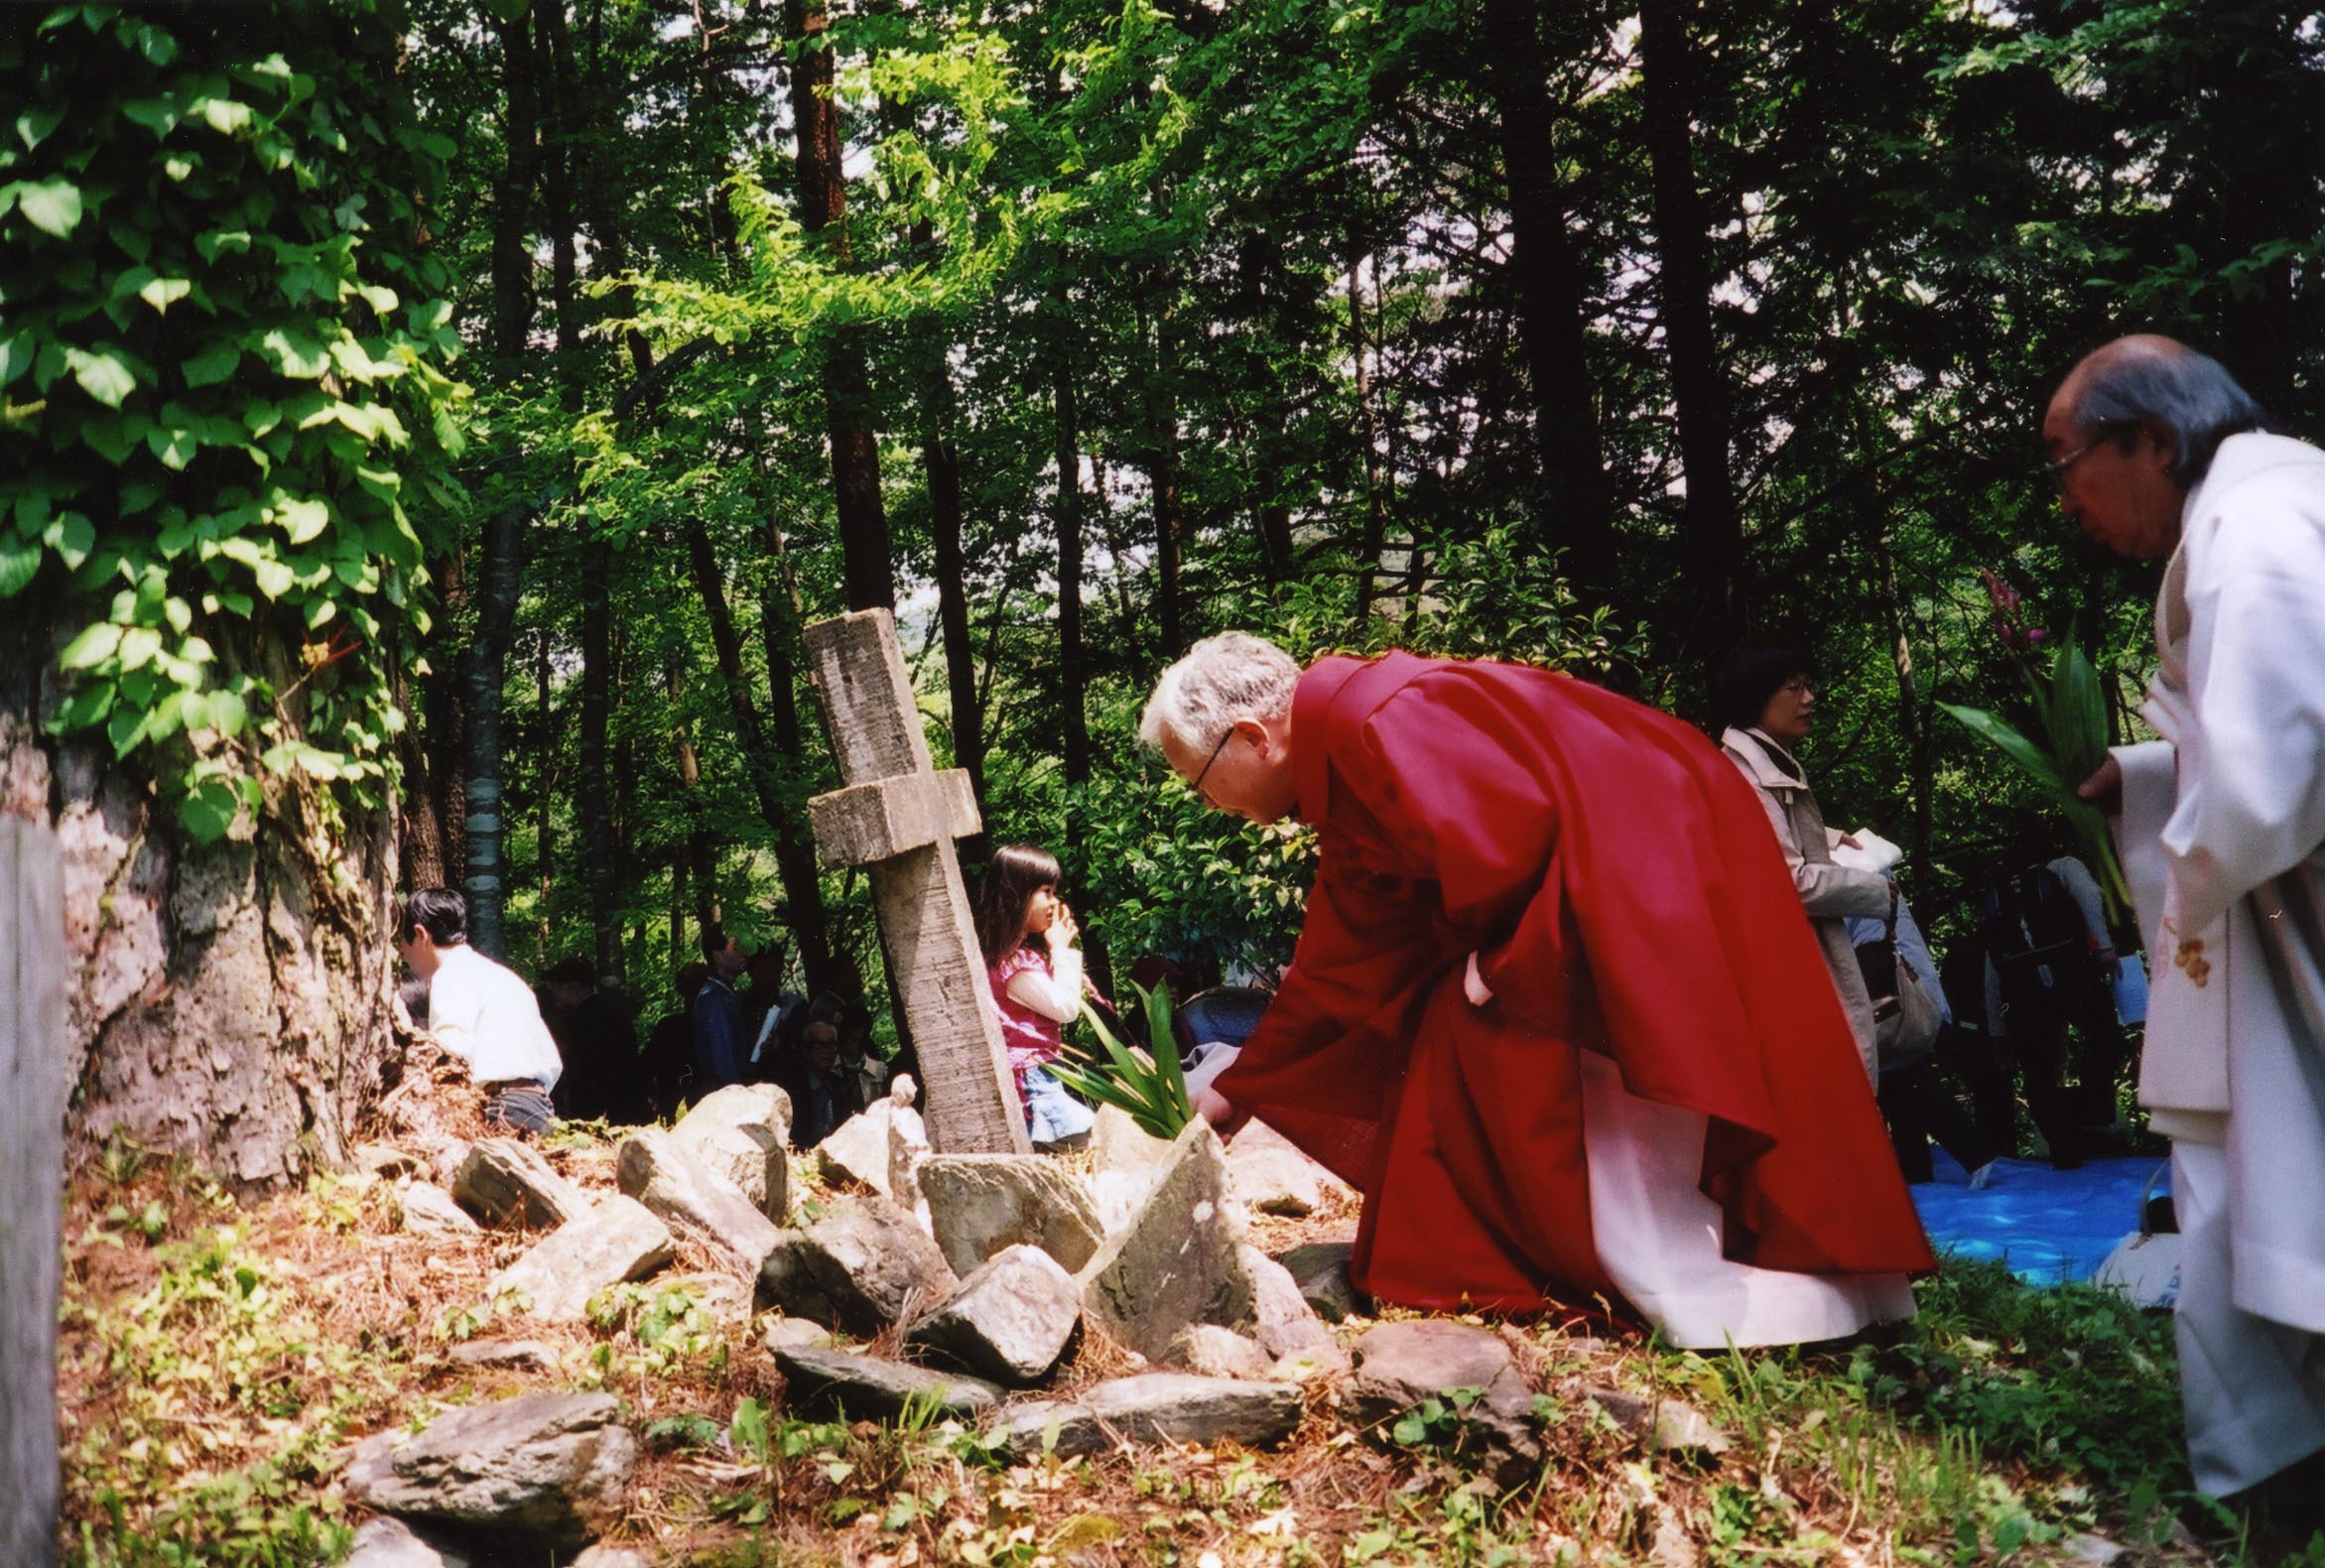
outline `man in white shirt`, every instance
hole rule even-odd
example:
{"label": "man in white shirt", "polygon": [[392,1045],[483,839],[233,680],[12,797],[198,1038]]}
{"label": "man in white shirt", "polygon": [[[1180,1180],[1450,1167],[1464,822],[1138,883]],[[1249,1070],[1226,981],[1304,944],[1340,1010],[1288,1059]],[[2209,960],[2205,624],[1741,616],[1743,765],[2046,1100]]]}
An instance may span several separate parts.
{"label": "man in white shirt", "polygon": [[[2129,558],[2169,557],[2154,617],[2159,664],[2143,713],[2163,740],[2119,748],[2081,791],[2112,816],[2154,968],[2139,1079],[2152,1127],[2173,1139],[2173,1197],[2183,1244],[2176,1325],[2192,1472],[2200,1490],[2215,1495],[2245,1491],[2325,1450],[2325,451],[2264,432],[2262,411],[2219,363],[2170,339],[2135,335],[2104,346],[2075,367],[2052,399],[2041,430],[2067,514],[2094,540]],[[2288,1500],[2316,1507],[2315,1464],[2286,1478]]]}
{"label": "man in white shirt", "polygon": [[549,1094],[562,1073],[562,1060],[530,986],[514,972],[473,950],[465,939],[465,902],[457,891],[442,887],[425,889],[398,904],[394,913],[394,948],[416,977],[429,981],[429,1029],[446,1049],[466,1062],[473,1082],[483,1095],[486,1125],[527,1136],[547,1131],[554,1117]]}

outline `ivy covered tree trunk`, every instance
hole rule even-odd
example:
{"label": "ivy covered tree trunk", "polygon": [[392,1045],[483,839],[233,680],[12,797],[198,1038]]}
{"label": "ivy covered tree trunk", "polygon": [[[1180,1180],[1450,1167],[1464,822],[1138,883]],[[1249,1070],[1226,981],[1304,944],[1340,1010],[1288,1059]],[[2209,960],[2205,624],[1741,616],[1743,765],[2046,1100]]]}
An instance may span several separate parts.
{"label": "ivy covered tree trunk", "polygon": [[208,13],[61,12],[45,37],[40,10],[0,20],[0,69],[17,87],[18,136],[0,151],[0,183],[17,196],[0,214],[0,393],[13,412],[0,426],[0,809],[55,825],[65,852],[74,1136],[84,1147],[118,1133],[256,1184],[344,1156],[360,1117],[392,1075],[386,907],[396,868],[399,674],[416,634],[425,528],[453,446],[442,274],[418,254],[413,195],[442,149],[415,130],[396,90],[397,33],[364,5]]}

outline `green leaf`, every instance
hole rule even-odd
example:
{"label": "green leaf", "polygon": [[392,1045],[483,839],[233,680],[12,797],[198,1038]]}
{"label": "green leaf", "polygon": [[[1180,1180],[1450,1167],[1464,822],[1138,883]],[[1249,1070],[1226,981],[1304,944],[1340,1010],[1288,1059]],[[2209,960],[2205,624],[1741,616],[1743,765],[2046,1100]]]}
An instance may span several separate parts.
{"label": "green leaf", "polygon": [[189,295],[193,286],[189,280],[157,277],[138,290],[139,297],[160,313],[166,314],[168,306]]}
{"label": "green leaf", "polygon": [[45,541],[58,552],[67,570],[77,570],[88,558],[96,544],[96,531],[90,518],[76,511],[68,511],[60,514],[52,521]]}
{"label": "green leaf", "polygon": [[240,803],[237,792],[228,781],[211,777],[200,782],[179,802],[179,816],[189,835],[196,844],[204,846],[217,842],[231,829],[238,815]]}
{"label": "green leaf", "polygon": [[162,649],[162,639],[158,630],[143,626],[131,626],[122,629],[118,647],[118,657],[124,671],[139,669],[150,663]]}
{"label": "green leaf", "polygon": [[103,346],[91,352],[67,346],[65,350],[65,362],[84,391],[107,407],[116,408],[136,387],[136,379],[125,358],[118,350]]}
{"label": "green leaf", "polygon": [[231,340],[220,340],[201,352],[183,361],[182,366],[189,388],[196,388],[222,382],[232,375],[241,357],[241,349]]}
{"label": "green leaf", "polygon": [[63,119],[63,109],[45,106],[28,110],[20,114],[16,122],[17,134],[28,150],[35,149],[54,132]]}
{"label": "green leaf", "polygon": [[285,374],[306,379],[320,378],[329,367],[328,356],[323,347],[309,335],[277,328],[267,332],[261,340],[261,346],[273,361]]}
{"label": "green leaf", "polygon": [[195,249],[204,261],[214,263],[219,255],[229,252],[246,253],[251,249],[252,237],[249,231],[219,229],[204,233],[194,238]]}
{"label": "green leaf", "polygon": [[90,727],[104,719],[113,707],[116,697],[116,687],[112,681],[95,681],[79,687],[61,707],[55,721],[55,729],[61,733],[70,733]]}
{"label": "green leaf", "polygon": [[256,121],[255,112],[250,105],[230,99],[214,96],[204,96],[188,105],[188,117],[199,119],[220,135],[232,137],[251,129]]}
{"label": "green leaf", "polygon": [[328,528],[331,520],[327,503],[313,499],[292,499],[283,501],[275,508],[277,521],[286,528],[290,543],[296,546],[310,543]]}
{"label": "green leaf", "polygon": [[37,575],[45,554],[42,545],[0,537],[0,599],[12,598],[26,588]]}
{"label": "green leaf", "polygon": [[0,386],[4,386],[18,378],[31,368],[36,358],[35,340],[32,332],[27,328],[0,339]]}
{"label": "green leaf", "polygon": [[121,642],[122,628],[110,623],[100,622],[87,627],[69,642],[59,656],[59,668],[65,671],[89,669],[112,657]]}
{"label": "green leaf", "polygon": [[2068,797],[2068,790],[2051,758],[2037,745],[2003,720],[1985,711],[1941,703],[1939,708],[1974,732],[2001,749],[2040,785],[2063,797]]}
{"label": "green leaf", "polygon": [[243,698],[235,692],[221,691],[209,694],[210,722],[224,735],[230,737],[238,735],[244,729],[247,719],[247,709]]}
{"label": "green leaf", "polygon": [[57,237],[67,237],[79,223],[83,214],[83,201],[79,188],[60,177],[37,183],[25,183],[15,187],[18,208],[36,226]]}
{"label": "green leaf", "polygon": [[134,100],[120,105],[122,114],[133,122],[146,127],[159,139],[167,136],[180,122],[181,118],[178,106],[168,99],[159,97]]}
{"label": "green leaf", "polygon": [[182,471],[199,449],[201,443],[196,433],[191,429],[157,425],[146,433],[145,443],[167,468]]}

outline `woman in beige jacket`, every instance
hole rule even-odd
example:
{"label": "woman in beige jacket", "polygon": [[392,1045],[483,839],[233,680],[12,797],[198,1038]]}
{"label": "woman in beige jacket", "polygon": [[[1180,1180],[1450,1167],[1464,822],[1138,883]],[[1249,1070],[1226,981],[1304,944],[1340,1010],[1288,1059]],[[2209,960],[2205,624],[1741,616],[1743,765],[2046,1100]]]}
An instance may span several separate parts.
{"label": "woman in beige jacket", "polygon": [[1714,690],[1714,715],[1725,753],[1758,790],[1855,1034],[1870,1084],[1878,1085],[1873,1007],[1846,930],[1847,916],[1892,917],[1896,886],[1880,873],[1836,865],[1829,851],[1844,837],[1828,830],[1814,795],[1792,751],[1809,732],[1816,699],[1806,658],[1797,648],[1759,645],[1739,649],[1722,669]]}

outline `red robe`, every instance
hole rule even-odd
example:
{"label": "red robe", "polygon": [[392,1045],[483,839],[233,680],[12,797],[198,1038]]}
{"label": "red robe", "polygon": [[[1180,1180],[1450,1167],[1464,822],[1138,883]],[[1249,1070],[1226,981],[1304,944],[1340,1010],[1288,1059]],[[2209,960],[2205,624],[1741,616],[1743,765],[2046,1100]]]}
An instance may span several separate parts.
{"label": "red robe", "polygon": [[[1267,1120],[1365,1194],[1353,1278],[1375,1297],[1422,1308],[1539,1309],[1547,1298],[1612,1292],[1592,1237],[1576,1052],[1605,1052],[1632,1095],[1706,1114],[1701,1189],[1724,1210],[1726,1256],[1760,1267],[1817,1273],[1901,1272],[1933,1265],[1832,983],[1761,807],[1747,783],[1702,734],[1665,715],[1562,675],[1510,664],[1425,660],[1399,652],[1374,661],[1325,657],[1302,676],[1291,715],[1301,817],[1319,831],[1322,860],[1293,964],[1264,1018],[1216,1087],[1237,1113]],[[1463,976],[1473,951],[1495,999],[1481,1009],[1466,1000]]]}

